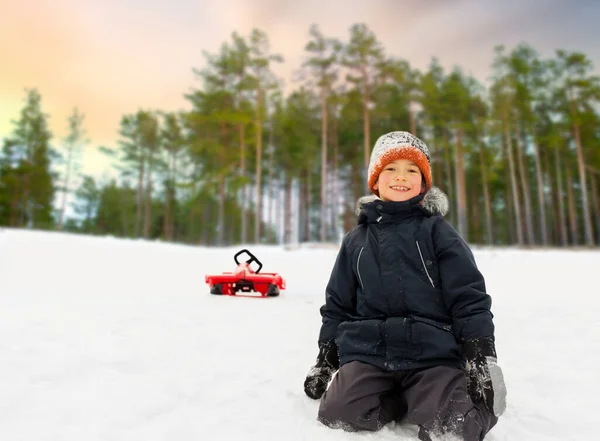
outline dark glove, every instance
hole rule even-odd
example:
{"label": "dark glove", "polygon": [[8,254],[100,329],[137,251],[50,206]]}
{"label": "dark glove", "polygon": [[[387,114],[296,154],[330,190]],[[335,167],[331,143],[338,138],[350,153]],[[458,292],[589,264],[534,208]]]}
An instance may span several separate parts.
{"label": "dark glove", "polygon": [[339,367],[339,359],[336,345],[334,341],[319,343],[319,352],[316,363],[309,371],[304,383],[304,391],[311,399],[319,399],[325,391],[330,380],[335,372]]}
{"label": "dark glove", "polygon": [[506,406],[506,389],[502,371],[497,362],[497,358],[494,341],[494,337],[485,337],[466,341],[464,345],[464,352],[467,363],[467,381],[469,394],[475,404],[482,399],[490,412],[491,412],[497,417],[504,413]]}

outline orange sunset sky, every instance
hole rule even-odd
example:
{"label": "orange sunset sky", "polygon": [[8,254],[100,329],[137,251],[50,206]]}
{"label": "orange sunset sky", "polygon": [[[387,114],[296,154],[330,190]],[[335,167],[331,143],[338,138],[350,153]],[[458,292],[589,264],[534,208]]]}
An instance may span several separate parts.
{"label": "orange sunset sky", "polygon": [[353,23],[364,22],[373,30],[388,54],[408,60],[412,66],[424,70],[435,55],[447,70],[456,64],[485,83],[489,74],[495,45],[504,44],[510,49],[520,42],[528,42],[545,57],[551,57],[558,48],[585,53],[594,63],[596,73],[600,71],[600,0],[594,0],[283,0],[104,0],[0,0],[0,138],[10,135],[23,103],[25,88],[36,88],[41,92],[43,109],[50,117],[49,124],[56,143],[66,135],[67,117],[76,105],[85,115],[85,126],[90,142],[86,150],[84,172],[98,174],[107,167],[106,161],[95,152],[98,145],[115,147],[120,117],[141,108],[171,110],[189,108],[183,94],[200,85],[194,78],[191,68],[204,66],[203,49],[214,54],[234,30],[246,36],[254,26],[269,34],[272,51],[282,55],[286,61],[273,70],[285,80],[287,91],[298,86],[292,80],[292,72],[301,66],[310,23],[318,23],[323,34],[347,41],[349,28]]}

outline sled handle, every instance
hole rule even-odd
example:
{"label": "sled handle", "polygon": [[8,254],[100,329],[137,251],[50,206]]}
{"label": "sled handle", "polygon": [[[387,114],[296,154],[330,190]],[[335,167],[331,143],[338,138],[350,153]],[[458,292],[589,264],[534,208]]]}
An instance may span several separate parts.
{"label": "sled handle", "polygon": [[263,266],[261,262],[248,250],[246,249],[242,249],[234,255],[234,259],[235,263],[239,265],[238,256],[244,253],[248,254],[250,257],[250,259],[246,260],[246,263],[251,264],[252,262],[256,262],[259,266],[255,273],[259,273]]}

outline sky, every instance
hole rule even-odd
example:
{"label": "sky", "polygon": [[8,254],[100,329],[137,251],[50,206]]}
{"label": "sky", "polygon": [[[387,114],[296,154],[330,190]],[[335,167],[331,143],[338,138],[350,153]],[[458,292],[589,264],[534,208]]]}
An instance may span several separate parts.
{"label": "sky", "polygon": [[600,18],[600,2],[593,0],[307,0],[301,2],[288,0],[129,0],[125,1],[111,0],[1,0],[0,31],[0,138],[9,135],[22,107],[26,88],[36,88],[41,92],[43,109],[50,117],[50,127],[57,142],[66,136],[67,118],[76,106],[85,114],[85,126],[90,142],[86,151],[85,171],[98,173],[106,166],[106,160],[96,152],[97,146],[115,147],[120,118],[141,108],[174,111],[189,108],[183,94],[199,86],[192,69],[204,66],[203,50],[215,54],[222,43],[229,41],[233,31],[247,36],[254,27],[264,30],[270,38],[272,52],[283,55],[285,62],[274,67],[275,73],[284,80],[288,92],[299,85],[293,82],[293,72],[302,65],[310,24],[317,23],[324,35],[347,41],[351,24],[365,22],[383,45],[388,55],[407,59],[413,67],[425,70],[435,56],[447,70],[456,64],[484,83],[490,72],[494,46],[504,43],[509,49],[522,42],[528,42],[545,57],[551,57],[558,48],[586,53],[600,73],[600,30],[597,23]]}
{"label": "sky", "polygon": [[[203,276],[233,270],[235,248],[209,248],[152,242],[0,228],[0,439],[19,441],[165,441],[265,441],[269,440],[312,441],[417,441],[415,425],[391,423],[376,433],[346,433],[327,428],[316,420],[318,404],[303,393],[303,380],[316,359],[324,291],[338,247],[304,247],[248,246],[263,264],[263,272],[280,272],[288,285],[278,298],[211,296]],[[485,441],[574,441],[600,439],[597,421],[600,353],[600,299],[595,290],[600,250],[542,251],[505,248],[474,248],[474,255],[492,297],[498,359],[507,387],[507,410]]]}

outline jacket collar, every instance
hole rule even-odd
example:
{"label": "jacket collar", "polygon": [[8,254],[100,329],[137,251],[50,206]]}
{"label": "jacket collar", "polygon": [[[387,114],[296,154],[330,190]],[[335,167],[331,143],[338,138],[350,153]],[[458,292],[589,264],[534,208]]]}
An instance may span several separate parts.
{"label": "jacket collar", "polygon": [[361,197],[357,202],[355,212],[358,217],[358,223],[372,223],[389,222],[399,218],[421,215],[430,216],[434,215],[443,216],[447,214],[449,207],[448,198],[438,187],[432,187],[427,193],[418,195],[407,201],[399,202],[383,201],[374,195],[369,195]]}

